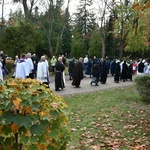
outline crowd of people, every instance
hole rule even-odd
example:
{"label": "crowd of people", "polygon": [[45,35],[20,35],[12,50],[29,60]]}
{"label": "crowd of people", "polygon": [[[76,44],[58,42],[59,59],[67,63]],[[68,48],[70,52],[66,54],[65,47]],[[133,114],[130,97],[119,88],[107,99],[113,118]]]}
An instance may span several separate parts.
{"label": "crowd of people", "polygon": [[[53,56],[49,62],[46,55],[41,56],[40,60],[39,61],[36,55],[37,54],[33,54],[29,53],[25,54],[24,53],[19,56],[15,56],[14,67],[15,65],[14,70],[13,78],[18,78],[25,79],[27,78],[36,79],[43,84],[45,84],[49,89],[50,87],[50,70],[55,76],[55,89],[56,91],[60,91],[61,89],[65,88],[65,69],[68,65],[69,80],[73,80],[71,84],[77,88],[79,88],[81,83],[82,79],[87,77],[91,78],[91,80],[90,85],[95,84],[97,87],[99,83],[105,84],[107,81],[108,74],[110,74],[115,77],[114,78],[114,82],[117,83],[120,81],[124,82],[128,80],[132,81],[132,76],[135,74],[141,75],[144,74],[150,74],[150,65],[147,59],[139,59],[138,61],[132,60],[128,61],[121,61],[117,59],[109,60],[108,57],[100,59],[95,56],[91,60],[87,54],[84,58],[80,57],[78,60],[74,58],[68,59],[66,59],[64,55],[61,55],[57,57]],[[6,57],[2,50],[1,52],[0,50],[0,80],[3,81],[3,76],[7,74],[8,72],[6,68]]]}

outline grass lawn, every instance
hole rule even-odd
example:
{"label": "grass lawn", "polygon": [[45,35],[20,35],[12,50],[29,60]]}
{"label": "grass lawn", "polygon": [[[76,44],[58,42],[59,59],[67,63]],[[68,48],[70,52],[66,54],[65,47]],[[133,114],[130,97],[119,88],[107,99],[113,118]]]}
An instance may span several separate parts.
{"label": "grass lawn", "polygon": [[66,97],[64,98],[69,106],[70,112],[71,133],[72,139],[69,143],[67,150],[133,150],[150,150],[150,105],[145,103],[141,101],[139,96],[137,92],[133,86],[130,87],[126,87],[119,89],[95,92],[96,93],[89,93]]}

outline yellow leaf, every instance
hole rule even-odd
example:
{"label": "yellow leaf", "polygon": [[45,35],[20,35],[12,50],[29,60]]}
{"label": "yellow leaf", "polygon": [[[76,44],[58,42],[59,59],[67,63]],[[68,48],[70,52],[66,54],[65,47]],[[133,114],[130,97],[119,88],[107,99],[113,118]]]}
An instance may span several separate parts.
{"label": "yellow leaf", "polygon": [[23,112],[26,113],[32,114],[30,113],[32,113],[31,109],[25,106],[23,108]]}
{"label": "yellow leaf", "polygon": [[1,130],[3,126],[4,125],[0,125],[0,132],[1,134]]}
{"label": "yellow leaf", "polygon": [[40,150],[46,150],[45,144],[41,144],[39,147]]}
{"label": "yellow leaf", "polygon": [[39,114],[41,117],[46,116],[50,113],[47,111],[42,111],[44,112],[40,112]]}
{"label": "yellow leaf", "polygon": [[18,86],[18,83],[16,82],[11,82],[11,85],[14,86]]}
{"label": "yellow leaf", "polygon": [[17,100],[13,100],[14,107],[15,106],[18,110],[20,108],[20,104],[21,100],[20,98],[15,99]]}
{"label": "yellow leaf", "polygon": [[0,110],[0,117],[2,115],[3,111]]}
{"label": "yellow leaf", "polygon": [[8,146],[5,150],[13,150],[12,146]]}
{"label": "yellow leaf", "polygon": [[14,134],[18,132],[18,128],[19,128],[17,124],[11,124],[11,129]]}

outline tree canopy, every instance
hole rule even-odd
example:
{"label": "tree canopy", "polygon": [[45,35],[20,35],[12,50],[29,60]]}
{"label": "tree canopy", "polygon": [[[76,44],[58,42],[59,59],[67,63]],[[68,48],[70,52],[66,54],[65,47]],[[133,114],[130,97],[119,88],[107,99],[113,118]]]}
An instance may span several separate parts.
{"label": "tree canopy", "polygon": [[[67,53],[76,58],[83,57],[87,54],[91,56],[97,55],[97,57],[101,57],[105,58],[107,54],[107,56],[115,58],[116,57],[122,58],[130,54],[131,56],[135,54],[135,52],[139,52],[139,55],[142,54],[142,57],[146,57],[150,49],[150,1],[148,0],[131,1],[127,0],[126,1],[108,0],[97,1],[97,11],[92,9],[93,4],[94,0],[80,0],[75,13],[71,17],[69,12],[70,0],[68,0],[67,6],[64,9],[64,0],[60,0],[56,1],[52,0],[46,2],[39,0],[31,0],[28,4],[26,0],[11,0],[14,2],[18,2],[22,4],[24,13],[19,10],[14,13],[10,13],[10,17],[8,21],[5,21],[5,24],[1,24],[1,28],[4,32],[0,32],[1,36],[0,35],[1,47],[0,48],[10,55],[14,56],[16,54],[29,51],[31,52],[35,52],[39,55],[45,54],[50,56],[62,54]],[[44,11],[39,10],[39,8],[44,8]]]}

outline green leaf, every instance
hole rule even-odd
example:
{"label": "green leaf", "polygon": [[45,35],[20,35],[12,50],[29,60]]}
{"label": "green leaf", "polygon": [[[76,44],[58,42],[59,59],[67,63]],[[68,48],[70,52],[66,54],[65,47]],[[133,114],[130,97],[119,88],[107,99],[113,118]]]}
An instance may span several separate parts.
{"label": "green leaf", "polygon": [[[2,101],[0,105],[0,110],[1,110],[5,109],[5,105],[3,103],[2,105]],[[1,98],[0,97],[0,99],[1,99]]]}
{"label": "green leaf", "polygon": [[47,150],[55,150],[54,147],[53,147],[50,145],[48,145],[46,149]]}
{"label": "green leaf", "polygon": [[25,133],[27,132],[27,128],[24,127],[26,126],[23,126],[19,128],[19,132],[20,134]]}
{"label": "green leaf", "polygon": [[14,120],[16,116],[11,113],[13,112],[7,111],[9,112],[4,112],[1,117],[2,117],[2,120],[5,120],[5,123],[8,124],[12,123]]}
{"label": "green leaf", "polygon": [[4,132],[5,135],[8,135],[12,132],[10,127],[6,125],[4,125],[1,130],[3,132]]}
{"label": "green leaf", "polygon": [[40,107],[41,107],[41,103],[37,103],[31,106],[32,111],[39,111]]}
{"label": "green leaf", "polygon": [[53,122],[51,129],[51,130],[55,130],[59,129],[59,125],[58,122]]}
{"label": "green leaf", "polygon": [[4,137],[0,136],[0,143],[3,143],[5,139]]}
{"label": "green leaf", "polygon": [[19,128],[20,127],[24,126],[25,128],[29,128],[33,120],[31,116],[29,115],[27,115],[23,117],[22,116],[18,116],[18,121],[17,119],[15,123],[18,124]]}
{"label": "green leaf", "polygon": [[5,106],[5,111],[8,111],[12,108],[13,104],[13,103],[7,100],[6,99]]}
{"label": "green leaf", "polygon": [[59,113],[55,110],[51,112],[50,113],[50,114],[53,118],[55,120],[57,118],[58,114]]}
{"label": "green leaf", "polygon": [[39,138],[38,142],[39,144],[43,144],[47,143],[46,139],[46,135],[41,135]]}
{"label": "green leaf", "polygon": [[30,128],[31,134],[33,134],[40,135],[44,130],[44,129],[42,125],[40,125],[36,124],[38,125],[34,125]]}
{"label": "green leaf", "polygon": [[7,146],[12,144],[12,137],[7,137],[3,143],[3,144],[6,148]]}
{"label": "green leaf", "polygon": [[20,144],[18,143],[13,143],[12,149],[15,150],[21,149],[20,148]]}
{"label": "green leaf", "polygon": [[50,122],[47,120],[40,120],[40,124],[44,127],[42,128],[47,128],[45,127],[49,126]]}
{"label": "green leaf", "polygon": [[29,150],[39,150],[37,146],[35,145],[31,145],[26,149]]}
{"label": "green leaf", "polygon": [[34,144],[36,142],[39,140],[38,136],[33,136],[31,137],[30,138],[30,142]]}
{"label": "green leaf", "polygon": [[19,138],[19,143],[23,143],[21,144],[26,145],[29,140],[29,137],[28,137],[24,135],[20,135]]}
{"label": "green leaf", "polygon": [[54,130],[52,130],[49,135],[50,137],[55,139],[56,141],[58,139],[59,133],[58,131]]}

